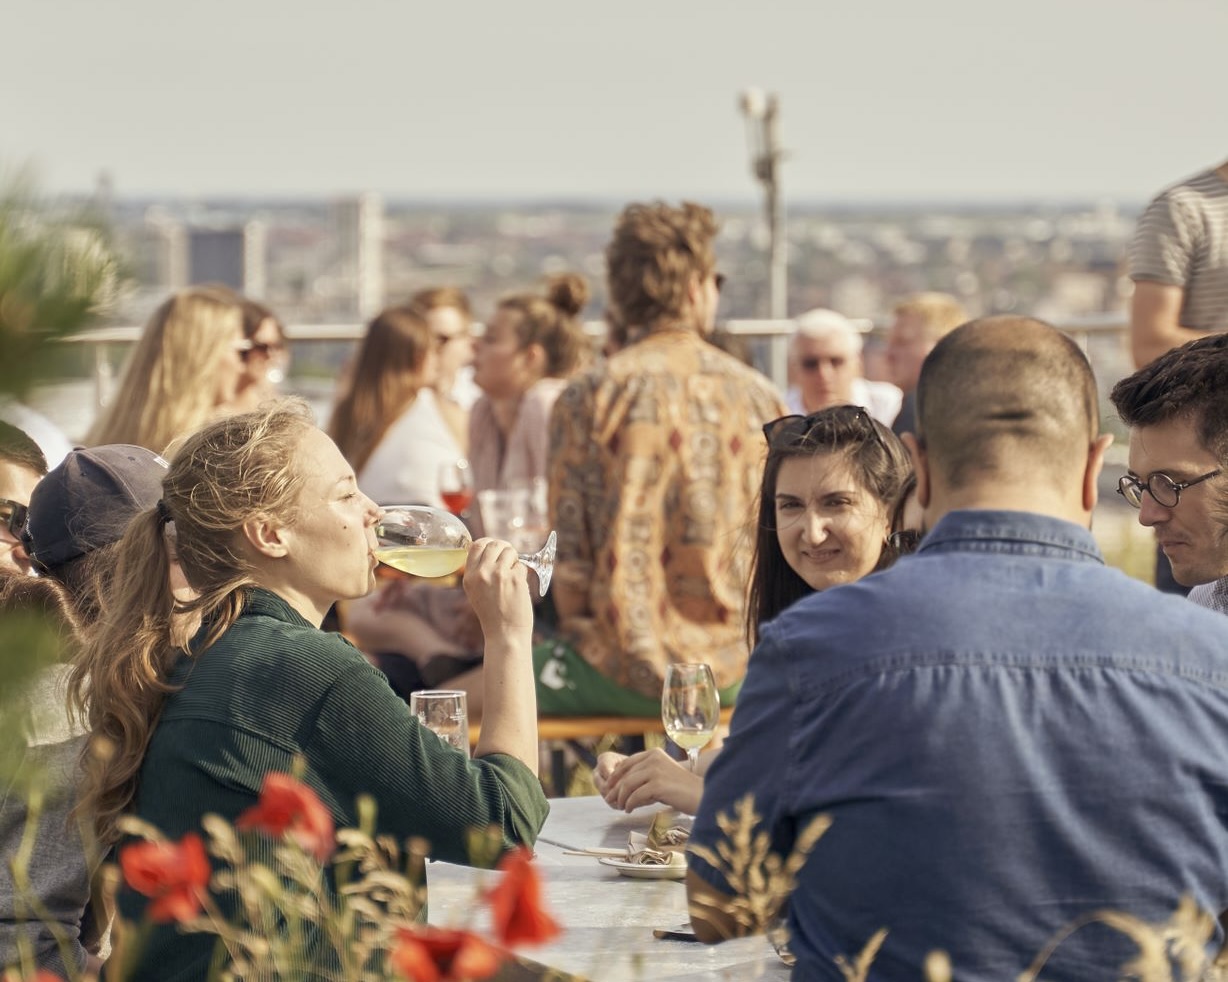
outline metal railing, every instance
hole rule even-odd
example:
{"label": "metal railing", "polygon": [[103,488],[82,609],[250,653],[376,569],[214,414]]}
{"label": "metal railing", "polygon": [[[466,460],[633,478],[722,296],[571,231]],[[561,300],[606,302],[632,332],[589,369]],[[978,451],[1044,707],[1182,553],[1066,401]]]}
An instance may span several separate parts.
{"label": "metal railing", "polygon": [[[1125,313],[1112,313],[1062,321],[1056,325],[1073,337],[1088,354],[1097,370],[1102,388],[1129,370]],[[787,385],[788,339],[794,330],[792,320],[734,319],[722,323],[721,328],[730,335],[745,339],[753,348],[751,354],[755,365],[783,391]],[[136,341],[143,328],[127,325],[88,330],[68,337],[65,343],[93,346],[93,411],[97,412],[108,401],[121,365],[117,350]],[[295,324],[287,326],[287,335],[294,350],[312,344],[356,342],[362,338],[366,324],[355,322]],[[584,326],[587,334],[595,340],[603,338],[607,328],[603,321],[587,321]],[[862,322],[871,345],[885,335],[886,328]],[[293,375],[287,381],[287,391],[296,392],[296,380]]]}

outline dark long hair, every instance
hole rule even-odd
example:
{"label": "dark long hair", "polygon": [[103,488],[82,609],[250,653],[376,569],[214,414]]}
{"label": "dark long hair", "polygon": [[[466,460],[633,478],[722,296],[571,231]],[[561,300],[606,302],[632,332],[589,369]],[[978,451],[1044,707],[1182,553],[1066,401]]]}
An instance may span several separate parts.
{"label": "dark long hair", "polygon": [[355,471],[360,472],[390,427],[413,402],[427,381],[424,375],[425,362],[434,340],[421,308],[402,305],[384,309],[370,322],[359,348],[349,389],[336,405],[327,431]]}
{"label": "dark long hair", "polygon": [[[752,646],[758,643],[761,627],[797,600],[815,591],[786,561],[776,536],[775,501],[778,474],[785,459],[835,453],[843,454],[859,483],[889,510],[912,469],[903,445],[890,429],[873,419],[865,408],[847,405],[827,408],[806,416],[785,416],[764,426],[768,447],[759,499],[758,518],[748,603],[747,630]],[[894,559],[894,553],[885,550],[876,569],[882,569]]]}

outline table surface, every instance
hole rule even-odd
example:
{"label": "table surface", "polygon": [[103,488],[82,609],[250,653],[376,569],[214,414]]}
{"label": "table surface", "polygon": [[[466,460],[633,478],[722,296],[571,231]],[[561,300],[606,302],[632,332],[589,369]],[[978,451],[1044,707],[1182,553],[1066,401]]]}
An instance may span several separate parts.
{"label": "table surface", "polygon": [[[625,877],[592,857],[565,855],[564,849],[595,847],[625,848],[629,831],[646,832],[659,806],[640,809],[629,815],[611,810],[599,796],[552,799],[550,814],[535,847],[548,909],[564,928],[563,934],[549,945],[517,949],[528,959],[598,982],[629,982],[633,980],[672,980],[676,982],[709,982],[757,979],[779,982],[789,979],[789,972],[764,937],[745,938],[711,946],[693,942],[656,939],[652,934],[653,928],[673,928],[688,922],[685,889],[681,880],[639,880]],[[429,922],[445,926],[468,925],[485,931],[488,923],[480,917],[471,925],[477,892],[499,874],[440,862],[428,863]]]}

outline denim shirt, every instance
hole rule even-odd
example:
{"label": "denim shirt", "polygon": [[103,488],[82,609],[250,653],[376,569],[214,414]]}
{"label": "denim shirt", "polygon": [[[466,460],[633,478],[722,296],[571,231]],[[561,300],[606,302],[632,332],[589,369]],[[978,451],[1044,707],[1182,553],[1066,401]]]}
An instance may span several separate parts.
{"label": "denim shirt", "polygon": [[[889,932],[871,973],[873,979],[917,979],[928,951],[947,950],[958,979],[1004,980],[1018,976],[1059,930],[1092,911],[1117,908],[1156,923],[1169,919],[1184,894],[1215,915],[1228,907],[1228,620],[1106,568],[1090,532],[1074,524],[1029,513],[979,510],[950,512],[928,533],[919,551],[883,573],[800,600],[765,629],[737,704],[730,738],[709,772],[691,842],[713,846],[721,837],[714,818],[749,792],[776,849],[787,853],[810,818],[827,813],[834,821],[804,864],[789,905],[796,979],[841,979],[835,956],[854,957],[880,927]],[[1045,972],[1046,979],[1110,978],[1138,949],[1109,928],[1091,924],[1062,944]],[[691,855],[692,870],[723,892],[734,892],[721,872]]]}

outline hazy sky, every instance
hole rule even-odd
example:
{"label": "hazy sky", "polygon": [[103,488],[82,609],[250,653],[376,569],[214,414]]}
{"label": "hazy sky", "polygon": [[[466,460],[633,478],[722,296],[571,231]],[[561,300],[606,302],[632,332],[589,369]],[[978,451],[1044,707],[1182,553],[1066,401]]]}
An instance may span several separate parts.
{"label": "hazy sky", "polygon": [[422,1],[412,0],[212,0],[208,4],[152,0],[0,0],[0,165],[31,164],[47,191],[88,190],[102,169],[110,170],[118,193],[327,195],[371,188],[395,197],[748,198],[757,193],[748,169],[745,127],[736,107],[738,90],[757,85],[780,93],[783,143],[792,153],[782,173],[787,198],[832,200],[1050,198],[1105,196],[1139,201],[1170,181],[1228,158],[1228,101],[1223,92],[1228,0],[791,0],[626,0],[598,5],[577,0]]}

